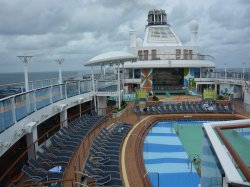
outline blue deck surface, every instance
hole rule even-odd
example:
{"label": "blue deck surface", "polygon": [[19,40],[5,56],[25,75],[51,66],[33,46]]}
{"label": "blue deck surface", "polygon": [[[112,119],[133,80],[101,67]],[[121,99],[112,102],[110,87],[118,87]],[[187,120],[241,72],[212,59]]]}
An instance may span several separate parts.
{"label": "blue deck surface", "polygon": [[[159,122],[152,128],[145,138],[143,151],[144,163],[149,177],[153,187],[184,187],[197,187],[200,182],[200,176],[196,172],[196,170],[191,170],[188,165],[188,156],[178,137],[175,132],[172,128],[172,122]],[[159,179],[159,184],[157,183]]]}

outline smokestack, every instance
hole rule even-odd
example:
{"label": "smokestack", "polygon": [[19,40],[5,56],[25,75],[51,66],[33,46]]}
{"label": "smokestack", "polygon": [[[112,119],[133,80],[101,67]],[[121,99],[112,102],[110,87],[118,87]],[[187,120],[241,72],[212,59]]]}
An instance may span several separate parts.
{"label": "smokestack", "polygon": [[129,32],[130,40],[130,47],[136,47],[136,32],[134,30],[130,30]]}
{"label": "smokestack", "polygon": [[197,21],[193,20],[192,20],[189,25],[189,29],[191,38],[191,45],[193,46],[197,46],[198,34],[198,28],[199,26]]}

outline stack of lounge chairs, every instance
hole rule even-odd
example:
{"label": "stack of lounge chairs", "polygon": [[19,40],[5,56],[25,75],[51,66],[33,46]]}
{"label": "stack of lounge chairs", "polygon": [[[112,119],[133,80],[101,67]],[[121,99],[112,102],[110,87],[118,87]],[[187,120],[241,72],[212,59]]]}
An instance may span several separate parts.
{"label": "stack of lounge chairs", "polygon": [[102,92],[116,92],[117,90],[117,85],[110,85],[112,86],[107,86],[102,88],[98,88],[97,91]]}
{"label": "stack of lounge chairs", "polygon": [[[64,169],[68,164],[73,154],[84,138],[94,127],[102,123],[108,119],[104,116],[99,116],[94,112],[92,110],[91,114],[86,114],[81,117],[70,122],[67,127],[63,127],[52,136],[50,138],[46,143],[41,145],[36,153],[36,159],[32,159],[28,160],[28,164],[23,166],[22,171],[29,177],[24,181],[33,182],[44,182],[52,180],[61,180],[63,176]],[[60,182],[52,186],[61,186]]]}
{"label": "stack of lounge chairs", "polygon": [[[131,128],[131,125],[127,124],[117,124],[108,130],[103,128],[95,139],[90,149],[90,153],[88,158],[85,164],[85,167],[83,173],[82,180],[88,180],[86,184],[92,186],[123,186],[120,175],[120,165],[119,167],[120,159],[120,150],[123,140]],[[86,182],[86,181],[82,181],[82,182]]]}
{"label": "stack of lounge chairs", "polygon": [[233,113],[233,109],[231,103],[228,103],[227,107],[224,106],[226,105],[215,103],[217,104],[212,104],[208,107],[204,107],[204,105],[205,103],[201,101],[195,101],[187,102],[183,101],[182,103],[170,104],[162,104],[162,102],[160,106],[155,105],[155,106],[152,105],[142,109],[138,106],[135,106],[134,110],[137,115],[146,114],[144,115],[163,114],[168,114],[187,113]]}
{"label": "stack of lounge chairs", "polygon": [[174,86],[166,85],[154,85],[153,88],[153,90],[158,91],[172,91],[183,90],[183,87],[182,86],[178,86],[172,85]]}

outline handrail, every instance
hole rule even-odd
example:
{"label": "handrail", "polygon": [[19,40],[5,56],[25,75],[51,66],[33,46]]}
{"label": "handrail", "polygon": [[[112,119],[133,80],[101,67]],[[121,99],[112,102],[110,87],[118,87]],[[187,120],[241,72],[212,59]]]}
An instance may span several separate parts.
{"label": "handrail", "polygon": [[173,53],[169,54],[165,53],[158,53],[156,54],[148,54],[146,55],[142,54],[138,55],[138,61],[155,60],[207,60],[214,61],[214,57],[213,57],[210,55],[205,55],[197,53],[190,54],[186,54],[182,53],[181,54]]}
{"label": "handrail", "polygon": [[[15,83],[1,84],[0,83],[0,87],[3,86],[10,86],[14,85],[15,86],[23,85],[26,83],[22,82],[15,82]],[[35,80],[29,81],[29,83],[43,82],[46,81],[58,80],[58,78],[53,78],[49,79]]]}
{"label": "handrail", "polygon": [[[70,97],[82,94],[82,90],[86,91],[86,93],[91,92],[91,87],[82,85],[83,81],[84,83],[87,82],[90,86],[90,81],[88,80],[80,80],[82,81],[78,81],[78,86],[77,86],[72,94],[70,94],[72,90],[68,88],[67,89],[67,85],[70,85],[71,83],[52,85],[53,86],[47,86],[43,88],[34,89],[29,91],[20,93],[13,95],[0,99],[0,103],[6,101],[11,101],[11,104],[7,111],[15,111],[19,109],[20,107],[18,101],[16,104],[15,99],[16,98],[20,96],[28,96],[26,99],[27,103],[23,105],[26,107],[26,108],[30,106],[31,102],[29,102],[30,98],[32,101],[32,112],[35,110],[40,109],[48,105],[48,104],[52,104],[58,102],[59,100],[66,99]],[[17,112],[14,112],[10,120],[10,123],[8,124],[4,122],[3,125],[3,132],[4,132],[6,128],[5,126],[11,126],[15,124],[23,118],[29,115],[29,113],[24,113],[21,119],[18,119],[17,114],[18,116]],[[48,99],[48,103],[41,106],[42,107],[37,107],[39,101],[40,102],[42,101],[36,98],[40,96],[32,95],[27,95],[30,94],[35,94],[40,91],[42,91],[43,90],[49,92],[43,95],[45,96],[46,94],[46,99]],[[56,88],[56,98],[54,98],[54,88]],[[1,105],[2,108],[5,105]]]}
{"label": "handrail", "polygon": [[249,183],[250,179],[250,171],[246,164],[244,162],[241,158],[237,152],[229,142],[222,132],[222,130],[226,129],[241,128],[245,128],[250,126],[250,125],[234,125],[230,126],[216,126],[215,129],[219,136],[222,141],[225,145],[228,150],[239,167],[242,172],[246,178],[246,179]]}
{"label": "handrail", "polygon": [[[139,169],[140,174],[141,178],[145,178],[145,175],[146,171],[144,162],[143,157],[143,153],[142,149],[143,151],[142,145],[145,143],[141,141],[144,141],[146,134],[153,124],[154,124],[155,120],[154,115],[153,117],[152,115],[153,119],[150,119],[151,117],[150,115],[149,119],[148,121],[147,119],[147,123],[149,120],[150,124],[149,122],[150,125],[146,126],[146,129],[144,125],[143,124],[143,128],[142,128],[139,133],[141,137],[140,139],[136,139],[136,144],[135,142],[136,148],[136,150],[141,152],[139,153],[141,154],[137,154],[138,156],[136,157],[137,161],[137,166],[138,168],[142,168],[142,167],[145,169]],[[147,175],[146,177],[146,181],[144,181],[143,180],[144,186],[148,186],[147,185],[148,182],[152,183],[151,182],[148,177]],[[147,183],[146,182],[147,180]]]}
{"label": "handrail", "polygon": [[54,180],[53,180],[42,182],[32,182],[27,184],[17,185],[15,186],[18,187],[23,187],[38,186],[42,186],[46,184],[54,183],[58,183],[71,182],[71,187],[75,186],[73,184],[73,179],[71,178],[69,179]]}
{"label": "handrail", "polygon": [[[99,123],[99,121],[97,121],[94,125],[93,127],[87,134],[84,138],[79,146],[79,148],[75,154],[76,154],[76,158],[80,158],[81,154],[81,152],[82,146],[85,151],[86,151],[84,147],[85,147],[84,145],[88,139],[88,143],[90,143],[89,137],[91,133],[94,133],[94,137],[96,137],[96,132],[95,134],[96,129],[98,129],[100,125],[101,124],[97,125],[95,125]],[[79,159],[76,159],[73,165],[74,165],[75,171],[78,165],[77,162],[78,164]],[[112,111],[113,110],[109,111],[106,115],[107,116],[112,115]],[[82,165],[78,167],[82,167],[77,169],[79,170],[82,170],[84,166],[85,165]],[[114,119],[113,123],[115,124],[118,120],[119,119],[115,118]],[[76,176],[75,177],[75,182],[78,182],[80,181],[77,181]],[[101,110],[106,109],[108,108],[101,108]],[[88,152],[87,153],[88,155]]]}

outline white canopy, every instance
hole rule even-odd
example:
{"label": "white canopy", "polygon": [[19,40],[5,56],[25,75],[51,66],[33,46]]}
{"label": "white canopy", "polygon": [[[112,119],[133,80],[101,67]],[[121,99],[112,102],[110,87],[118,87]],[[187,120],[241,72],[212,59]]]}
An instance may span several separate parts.
{"label": "white canopy", "polygon": [[112,52],[103,53],[99,55],[96,56],[88,61],[89,62],[84,65],[87,66],[98,66],[110,64],[116,64],[123,63],[128,61],[133,62],[137,61],[137,56],[136,56],[133,54],[127,52],[119,51],[110,51]]}

